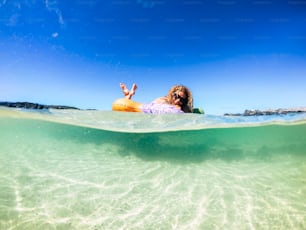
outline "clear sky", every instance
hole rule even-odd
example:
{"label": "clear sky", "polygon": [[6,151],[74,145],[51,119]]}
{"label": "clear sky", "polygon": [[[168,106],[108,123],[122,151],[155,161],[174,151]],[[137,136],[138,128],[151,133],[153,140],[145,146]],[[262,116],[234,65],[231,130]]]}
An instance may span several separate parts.
{"label": "clear sky", "polygon": [[46,0],[0,0],[0,101],[27,101],[48,104],[70,105],[85,109],[90,108],[110,111],[113,100],[122,96],[118,82],[124,82],[130,87],[134,82],[138,84],[138,90],[133,100],[141,102],[149,102],[157,97],[165,95],[170,87],[175,84],[183,84],[189,87],[193,93],[195,107],[201,107],[209,114],[222,114],[226,112],[242,112],[246,109],[261,109],[306,106],[306,1],[262,0],[140,0],[78,0],[74,1]]}

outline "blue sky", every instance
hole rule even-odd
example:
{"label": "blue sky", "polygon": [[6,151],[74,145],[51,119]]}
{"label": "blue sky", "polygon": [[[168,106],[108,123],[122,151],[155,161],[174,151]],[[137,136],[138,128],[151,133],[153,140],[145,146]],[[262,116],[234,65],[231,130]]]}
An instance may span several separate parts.
{"label": "blue sky", "polygon": [[226,112],[241,112],[245,109],[261,109],[306,106],[306,1],[232,0],[180,0],[159,1],[131,0],[98,1],[90,0],[68,1],[42,0],[0,0],[0,101],[28,101],[46,104],[57,104],[70,105],[85,109],[92,108],[103,110],[110,110],[112,101],[122,96],[118,82],[124,82],[129,86],[136,81],[139,88],[133,100],[141,102],[149,102],[157,97],[165,95],[171,86],[178,83],[188,86],[193,91],[195,107],[201,107],[209,114],[222,114]]}

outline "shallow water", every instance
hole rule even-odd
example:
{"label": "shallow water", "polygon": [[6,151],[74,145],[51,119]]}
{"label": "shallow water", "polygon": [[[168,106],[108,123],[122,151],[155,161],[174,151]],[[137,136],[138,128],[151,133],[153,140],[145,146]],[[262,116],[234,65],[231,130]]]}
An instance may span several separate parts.
{"label": "shallow water", "polygon": [[[239,126],[239,121],[232,122],[230,127],[224,127],[224,118],[221,126],[203,129],[187,129],[184,124],[184,130],[174,131],[175,125],[182,124],[182,116],[173,120],[171,124],[164,122],[165,118],[157,116],[153,118],[160,122],[161,127],[172,127],[161,132],[133,132],[129,130],[122,132],[101,129],[99,125],[95,128],[69,124],[60,124],[57,119],[37,119],[37,114],[28,113],[26,118],[20,111],[14,115],[0,112],[0,192],[0,229],[306,229],[306,126],[305,122],[287,123],[288,117],[278,119],[278,123],[258,124],[251,120],[248,125]],[[128,124],[130,128],[141,127],[148,117],[138,117],[137,122]],[[75,113],[73,123],[87,115]],[[61,116],[61,120],[71,120],[71,113],[69,118],[58,113],[54,116]],[[127,120],[124,114],[122,118],[115,115],[119,123]],[[199,122],[191,121],[187,115],[189,125],[193,123],[198,127]],[[107,118],[103,121],[111,122],[112,118]],[[91,115],[91,122],[90,126],[95,125]],[[102,115],[108,117],[109,112]]]}

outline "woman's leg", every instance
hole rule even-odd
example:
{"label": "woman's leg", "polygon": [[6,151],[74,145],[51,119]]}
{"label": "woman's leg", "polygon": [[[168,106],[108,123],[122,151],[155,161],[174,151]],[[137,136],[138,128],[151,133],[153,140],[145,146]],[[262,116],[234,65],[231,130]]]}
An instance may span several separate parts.
{"label": "woman's leg", "polygon": [[120,87],[122,90],[125,97],[127,97],[129,95],[129,91],[124,83],[120,83]]}
{"label": "woman's leg", "polygon": [[134,94],[135,96],[136,88],[137,90],[137,85],[134,83],[132,86],[131,90],[130,90],[128,99],[131,99]]}

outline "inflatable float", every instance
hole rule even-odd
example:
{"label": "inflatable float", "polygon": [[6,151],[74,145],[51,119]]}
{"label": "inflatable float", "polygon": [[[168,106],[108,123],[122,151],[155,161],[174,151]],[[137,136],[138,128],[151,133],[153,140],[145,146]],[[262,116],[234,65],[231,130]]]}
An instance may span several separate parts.
{"label": "inflatable float", "polygon": [[142,112],[141,107],[141,103],[136,102],[129,99],[124,98],[120,98],[120,99],[115,100],[112,105],[112,110],[114,111],[131,112]]}
{"label": "inflatable float", "polygon": [[[125,98],[121,98],[116,100],[115,100],[112,105],[112,110],[114,111],[129,112],[139,112],[155,114],[159,114],[180,113],[184,113],[184,112],[180,110],[180,109],[173,105],[167,104],[154,103],[154,102],[146,104],[144,103],[139,103],[129,99]],[[204,114],[204,111],[200,108],[194,108],[192,113]]]}

